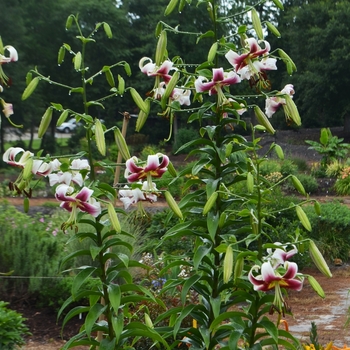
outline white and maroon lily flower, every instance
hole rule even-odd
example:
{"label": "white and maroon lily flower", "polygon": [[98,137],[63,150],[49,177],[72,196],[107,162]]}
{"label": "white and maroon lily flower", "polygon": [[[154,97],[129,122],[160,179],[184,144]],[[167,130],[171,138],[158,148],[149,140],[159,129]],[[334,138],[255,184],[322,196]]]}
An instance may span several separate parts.
{"label": "white and maroon lily flower", "polygon": [[209,95],[215,94],[220,92],[223,86],[227,86],[238,83],[242,80],[240,78],[234,71],[228,72],[224,72],[223,68],[213,68],[213,77],[212,81],[208,81],[206,77],[200,76],[196,79],[195,84],[196,91],[199,92],[209,91]]}
{"label": "white and maroon lily flower", "polygon": [[268,259],[271,263],[274,268],[280,265],[285,263],[287,260],[293,256],[298,253],[298,249],[294,244],[292,249],[288,251],[285,250],[286,247],[281,244],[282,243],[276,242],[273,244],[281,246],[281,248],[276,248],[272,253],[272,249],[268,248],[267,251],[269,255]]}
{"label": "white and maroon lily flower", "polygon": [[179,105],[184,105],[189,106],[191,102],[190,101],[191,90],[182,88],[174,88],[174,89],[171,95],[172,100],[177,101],[181,104]]}
{"label": "white and maroon lily flower", "polygon": [[46,177],[48,175],[52,172],[52,166],[51,162],[49,163],[47,163],[42,160],[34,160],[33,163],[32,169],[32,173],[38,175]]}
{"label": "white and maroon lily flower", "polygon": [[0,64],[7,63],[15,61],[19,60],[18,59],[18,55],[17,50],[12,46],[8,45],[4,47],[4,52],[6,49],[9,53],[9,56],[7,56],[0,54]]}
{"label": "white and maroon lily flower", "polygon": [[72,213],[71,218],[75,221],[78,210],[84,212],[88,213],[94,217],[98,216],[101,212],[101,208],[100,203],[95,200],[92,196],[93,192],[94,191],[84,186],[78,193],[74,193],[74,188],[65,184],[61,184],[57,186],[55,196],[57,200],[62,201],[60,207],[61,207]]}
{"label": "white and maroon lily flower", "polygon": [[143,183],[137,183],[138,187],[134,188],[130,188],[127,184],[123,189],[119,191],[119,196],[124,205],[124,208],[127,209],[132,205],[137,203],[141,201],[148,201],[152,203],[157,201],[157,196],[156,192],[158,191],[155,184],[153,182],[151,187],[153,188],[149,189],[148,182],[144,181]]}
{"label": "white and maroon lily flower", "polygon": [[151,179],[152,177],[157,178],[161,177],[167,170],[167,167],[169,163],[169,158],[165,155],[161,153],[157,153],[156,155],[149,155],[147,161],[146,165],[144,167],[139,165],[138,157],[132,157],[126,161],[126,166],[125,177],[129,183],[136,182],[143,179],[147,179],[150,190],[152,182]]}
{"label": "white and maroon lily flower", "polygon": [[[156,66],[156,64],[151,59],[147,57],[143,57],[139,62],[139,67],[142,73],[146,74],[149,76],[157,77],[161,77],[166,84],[170,81],[171,77],[171,75],[169,75],[169,71],[173,69],[173,64],[170,60],[166,60],[162,63],[160,67]],[[148,61],[148,63],[144,63]]]}
{"label": "white and maroon lily flower", "polygon": [[[297,263],[285,261],[283,268],[273,268],[272,264],[268,262],[263,263],[261,267],[257,265],[253,266],[248,275],[249,281],[253,284],[254,290],[267,291],[274,289],[277,285],[283,288],[287,288],[299,291],[302,289],[303,284],[303,280],[302,276],[298,272],[298,268]],[[262,274],[255,276],[253,272],[257,272],[260,268]]]}
{"label": "white and maroon lily flower", "polygon": [[34,154],[19,147],[9,147],[3,155],[3,161],[10,165],[16,166],[19,167],[24,168],[27,162]]}
{"label": "white and maroon lily flower", "polygon": [[292,98],[295,92],[292,84],[287,84],[277,95],[272,97],[268,97],[265,102],[265,113],[269,118],[278,110],[280,106],[285,105],[286,103],[285,98],[284,100],[283,95],[288,95]]}
{"label": "white and maroon lily flower", "polygon": [[[231,50],[226,53],[225,57],[229,62],[235,69],[242,79],[249,79],[253,76],[258,74],[263,71],[270,70],[277,70],[276,59],[268,57],[270,49],[270,45],[267,41],[263,40],[258,42],[255,38],[249,38],[245,40],[246,44],[245,52],[241,55]],[[259,46],[260,42],[264,43],[264,49]],[[262,57],[261,61],[258,59]]]}
{"label": "white and maroon lily flower", "polygon": [[6,118],[8,118],[12,115],[13,115],[14,111],[13,113],[13,105],[9,103],[6,103],[2,98],[1,101],[3,108],[2,112],[3,112]]}

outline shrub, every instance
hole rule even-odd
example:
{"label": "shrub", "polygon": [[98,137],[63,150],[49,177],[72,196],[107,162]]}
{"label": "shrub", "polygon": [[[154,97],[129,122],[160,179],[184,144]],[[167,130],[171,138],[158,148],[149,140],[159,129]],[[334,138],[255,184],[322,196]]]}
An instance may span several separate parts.
{"label": "shrub", "polygon": [[261,163],[260,168],[260,172],[262,176],[265,176],[270,174],[273,173],[281,172],[281,165],[279,161],[269,159]]}
{"label": "shrub", "polygon": [[348,223],[350,222],[350,209],[338,202],[333,202],[331,203],[327,203],[321,204],[321,216],[316,214],[312,207],[305,207],[305,211],[309,218],[312,228],[310,235],[311,238],[318,242],[318,245],[324,257],[330,261],[339,258],[345,262],[349,259],[350,245],[350,227]]}
{"label": "shrub", "polygon": [[9,350],[16,349],[17,347],[25,344],[23,337],[30,334],[28,327],[24,323],[25,319],[23,318],[21,314],[7,308],[8,303],[0,301],[0,349]]}
{"label": "shrub", "polygon": [[338,180],[334,183],[334,188],[336,192],[336,194],[341,196],[350,194],[350,176],[346,176],[348,177],[336,179]]}
{"label": "shrub", "polygon": [[285,177],[289,175],[293,175],[297,173],[298,172],[298,168],[296,164],[291,160],[289,159],[285,159],[281,164],[280,172],[281,172],[284,177]]}
{"label": "shrub", "polygon": [[344,167],[343,163],[340,161],[336,160],[329,164],[328,164],[325,172],[328,177],[338,177],[341,173]]}
{"label": "shrub", "polygon": [[294,157],[291,159],[293,163],[297,166],[298,172],[305,172],[309,170],[309,166],[306,160],[302,158]]}
{"label": "shrub", "polygon": [[[176,153],[179,148],[183,145],[190,141],[194,140],[198,138],[198,133],[196,130],[189,128],[180,128],[177,133],[175,141],[173,145],[173,153]],[[177,154],[180,154],[189,153],[189,152],[197,147],[198,146],[192,146],[184,149]]]}

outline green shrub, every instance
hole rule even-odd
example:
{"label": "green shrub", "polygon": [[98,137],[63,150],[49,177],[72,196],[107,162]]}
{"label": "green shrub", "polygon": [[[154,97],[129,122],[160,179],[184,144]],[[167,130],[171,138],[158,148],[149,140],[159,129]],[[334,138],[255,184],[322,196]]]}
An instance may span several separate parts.
{"label": "green shrub", "polygon": [[309,170],[309,166],[306,160],[302,158],[294,157],[290,159],[292,160],[292,162],[297,166],[298,172],[307,172]]}
{"label": "green shrub", "polygon": [[293,175],[297,173],[298,172],[298,168],[296,164],[291,160],[290,159],[286,159],[281,163],[281,167],[280,171],[284,177],[288,176],[289,175]]}
{"label": "green shrub", "polygon": [[338,202],[334,202],[328,203],[321,204],[321,214],[320,216],[316,214],[312,207],[304,207],[305,211],[309,218],[312,227],[312,231],[309,236],[316,241],[320,250],[327,260],[332,261],[336,258],[341,258],[344,262],[349,260],[350,244],[350,228],[349,224],[350,220],[350,209],[346,206]]}
{"label": "green shrub", "polygon": [[148,144],[149,145],[145,145],[143,149],[141,150],[140,157],[142,159],[147,160],[148,155],[153,155],[159,153],[165,153],[165,151],[162,147],[158,145],[154,145]]}
{"label": "green shrub", "polygon": [[[175,141],[173,145],[173,153],[176,153],[179,148],[183,145],[190,141],[194,140],[198,138],[198,131],[195,130],[190,128],[180,128],[177,133]],[[195,146],[187,147],[177,154],[181,154],[188,153],[192,150],[199,146]]]}
{"label": "green shrub", "polygon": [[344,167],[344,164],[340,161],[336,160],[327,165],[326,171],[325,171],[327,176],[330,177],[338,177],[342,171]]}
{"label": "green shrub", "polygon": [[261,163],[260,167],[260,171],[261,175],[265,176],[270,174],[273,173],[281,172],[281,165],[279,161],[269,159]]}
{"label": "green shrub", "polygon": [[334,185],[334,188],[336,192],[336,194],[341,196],[348,195],[350,194],[350,176],[348,176],[343,179],[343,178],[338,178]]}
{"label": "green shrub", "polygon": [[0,300],[0,349],[9,350],[15,349],[19,346],[21,346],[25,344],[23,336],[30,335],[28,327],[24,323],[25,319],[21,315],[15,311],[11,310],[6,307],[9,304]]}

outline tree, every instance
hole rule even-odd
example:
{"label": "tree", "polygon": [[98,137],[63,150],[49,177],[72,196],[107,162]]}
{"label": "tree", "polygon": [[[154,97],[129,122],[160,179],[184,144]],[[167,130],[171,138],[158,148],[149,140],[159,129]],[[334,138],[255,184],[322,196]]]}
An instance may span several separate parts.
{"label": "tree", "polygon": [[[298,70],[292,77],[288,77],[288,81],[293,83],[296,91],[295,99],[302,117],[304,127],[340,126],[344,117],[350,113],[350,102],[347,94],[350,89],[350,77],[347,73],[350,62],[350,29],[348,25],[350,18],[350,2],[346,0],[339,1],[327,0],[316,0],[304,2],[297,0],[289,0],[284,6],[289,8],[278,17],[279,28],[284,34],[279,44],[293,58]],[[281,77],[281,86],[283,81],[287,81],[287,75]],[[270,38],[272,42],[277,40]]]}

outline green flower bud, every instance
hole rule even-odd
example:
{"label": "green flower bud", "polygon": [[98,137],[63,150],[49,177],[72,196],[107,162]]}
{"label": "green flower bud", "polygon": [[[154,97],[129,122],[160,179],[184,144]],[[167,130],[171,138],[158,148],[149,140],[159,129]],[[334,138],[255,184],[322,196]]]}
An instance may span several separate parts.
{"label": "green flower bud", "polygon": [[123,95],[125,91],[125,81],[122,76],[121,77],[118,73],[118,93],[121,95]]}
{"label": "green flower bud", "polygon": [[202,214],[205,215],[210,211],[216,202],[216,201],[218,197],[218,192],[213,192],[208,199],[203,209],[203,210]]}
{"label": "green flower bud", "polygon": [[141,110],[139,111],[138,117],[136,121],[136,126],[135,128],[136,132],[139,132],[142,128],[146,121],[148,117],[148,113],[146,113]]}
{"label": "green flower bud", "polygon": [[149,112],[150,106],[144,101],[136,90],[137,89],[131,88],[130,87],[130,92],[131,96],[133,99],[135,103],[143,112],[148,114]]}
{"label": "green flower bud", "polygon": [[233,269],[233,251],[231,245],[228,245],[226,249],[226,251],[223,264],[223,279],[224,283],[228,283],[232,275]]}
{"label": "green flower bud", "polygon": [[121,233],[121,231],[122,231],[120,222],[116,213],[114,207],[112,203],[108,203],[108,213],[110,220],[111,223],[113,228],[117,233]]}
{"label": "green flower bud", "polygon": [[82,57],[81,52],[77,52],[74,58],[74,69],[77,71],[79,71],[81,67],[82,61]]}
{"label": "green flower bud", "polygon": [[239,278],[241,277],[243,271],[244,265],[244,258],[242,257],[238,257],[236,260],[236,262],[234,268],[234,277],[235,281]]}
{"label": "green flower bud", "polygon": [[315,201],[314,204],[314,208],[315,212],[317,215],[321,215],[321,207],[319,202],[317,201]]}
{"label": "green flower bud", "polygon": [[279,38],[281,37],[281,35],[277,28],[271,23],[267,21],[265,22],[267,27],[273,35],[274,35]]}
{"label": "green flower bud", "polygon": [[275,144],[274,147],[274,151],[275,149],[276,154],[280,160],[284,160],[284,154],[283,150],[280,145]]}
{"label": "green flower bud", "polygon": [[171,13],[172,13],[176,6],[177,6],[178,0],[170,0],[170,1],[167,6],[165,10],[164,15],[167,16]]}
{"label": "green flower bud", "polygon": [[252,8],[251,13],[251,17],[253,26],[259,39],[262,40],[264,39],[264,37],[261,22],[258,13],[255,8]]}
{"label": "green flower bud", "polygon": [[130,76],[131,76],[131,72],[132,74],[130,66],[126,61],[124,64],[124,69],[127,75]]}
{"label": "green flower bud", "polygon": [[312,228],[309,220],[303,209],[298,205],[296,207],[296,212],[298,217],[305,229],[309,231],[310,233],[312,230]]}
{"label": "green flower bud", "polygon": [[180,74],[177,70],[177,72],[175,72],[167,85],[164,93],[161,99],[161,106],[163,110],[165,110],[167,101],[175,87],[176,87],[176,85],[180,76]]}
{"label": "green flower bud", "polygon": [[214,43],[213,43],[208,53],[208,58],[207,56],[208,63],[212,63],[214,61],[217,51],[218,47],[218,43],[216,42]]}
{"label": "green flower bud", "polygon": [[125,160],[127,160],[131,158],[128,147],[124,138],[119,128],[115,128],[114,131],[115,140],[119,151],[124,159]]}
{"label": "green flower bud", "polygon": [[25,197],[23,203],[23,207],[24,213],[28,213],[30,206],[30,202],[28,197]]}
{"label": "green flower bud", "polygon": [[316,279],[312,276],[308,275],[307,277],[308,281],[309,282],[311,286],[315,291],[321,298],[325,298],[325,294],[324,291],[321,286]]}
{"label": "green flower bud", "polygon": [[154,328],[153,322],[152,321],[150,317],[146,312],[145,315],[145,322],[146,326],[150,328]]}
{"label": "green flower bud", "polygon": [[62,123],[66,121],[66,120],[69,115],[69,110],[64,110],[59,117],[56,125],[58,126],[62,125]]}
{"label": "green flower bud", "polygon": [[254,190],[254,178],[251,172],[248,172],[247,175],[247,180],[246,182],[248,193],[252,193]]}
{"label": "green flower bud", "polygon": [[270,122],[266,116],[258,106],[255,106],[254,109],[255,114],[259,123],[264,126],[269,133],[274,134],[275,134],[275,130],[272,126]]}
{"label": "green flower bud", "polygon": [[61,46],[58,53],[58,63],[59,65],[62,64],[62,63],[64,60],[66,50],[64,46]]}
{"label": "green flower bud", "polygon": [[108,83],[111,87],[115,87],[115,82],[114,77],[109,67],[107,67],[109,68],[105,70],[105,76]]}
{"label": "green flower bud", "polygon": [[38,84],[40,79],[39,77],[35,77],[35,78],[31,80],[29,84],[25,89],[22,95],[22,99],[23,101],[27,99],[34,91],[36,88]]}
{"label": "green flower bud", "polygon": [[288,95],[285,95],[284,98],[286,102],[286,105],[283,106],[285,112],[288,118],[289,118],[294,121],[295,124],[299,126],[301,125],[301,120],[297,107],[294,102],[292,98]]}
{"label": "green flower bud", "polygon": [[71,26],[73,22],[74,17],[73,15],[69,15],[66,21],[66,25],[65,27],[67,30],[70,29]]}
{"label": "green flower bud", "polygon": [[42,138],[47,130],[51,122],[52,118],[53,111],[52,107],[48,107],[43,116],[41,120],[41,122],[38,129],[38,138]]}
{"label": "green flower bud", "polygon": [[295,175],[291,175],[291,177],[293,184],[295,188],[300,194],[305,195],[306,195],[306,191],[305,191],[304,187],[300,181]]}
{"label": "green flower bud", "polygon": [[109,39],[111,39],[113,37],[111,29],[108,23],[104,22],[103,23],[103,27],[106,34]]}
{"label": "green flower bud", "polygon": [[272,0],[273,2],[279,9],[284,10],[284,7],[281,1],[279,0]]}
{"label": "green flower bud", "polygon": [[327,263],[326,262],[323,256],[316,245],[311,239],[309,242],[309,253],[315,265],[319,270],[319,271],[327,277],[332,277],[332,273],[331,273]]}
{"label": "green flower bud", "polygon": [[179,207],[173,197],[169,191],[165,191],[164,194],[166,201],[170,208],[174,213],[176,215],[181,219],[183,219],[183,215]]}
{"label": "green flower bud", "polygon": [[167,34],[165,30],[163,30],[160,35],[158,40],[155,57],[155,62],[157,66],[161,66],[160,65],[163,60],[166,52],[167,42]]}
{"label": "green flower bud", "polygon": [[95,139],[97,147],[101,155],[105,156],[106,152],[106,146],[104,132],[102,124],[100,120],[98,119],[96,119],[95,124]]}
{"label": "green flower bud", "polygon": [[23,170],[23,174],[22,176],[24,180],[28,180],[30,179],[32,175],[33,159],[31,156],[25,163],[24,169]]}

